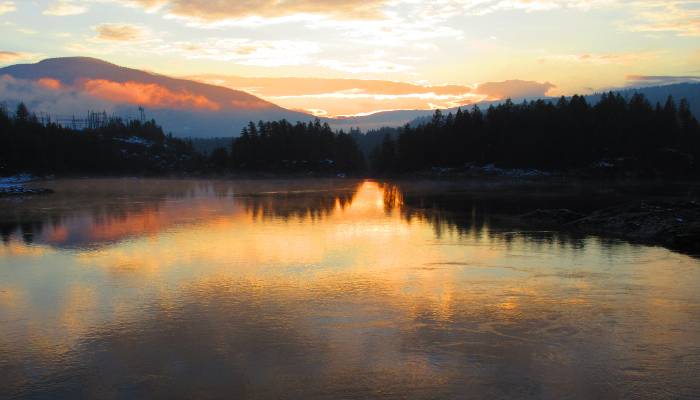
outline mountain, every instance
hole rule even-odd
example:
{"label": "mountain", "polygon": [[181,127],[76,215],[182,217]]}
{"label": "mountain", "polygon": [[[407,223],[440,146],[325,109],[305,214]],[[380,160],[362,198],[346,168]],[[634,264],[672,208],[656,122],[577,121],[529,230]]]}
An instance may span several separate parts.
{"label": "mountain", "polygon": [[358,127],[363,130],[375,130],[384,127],[397,127],[402,126],[418,118],[431,116],[435,111],[432,110],[395,110],[391,111],[384,111],[362,116],[331,118],[323,119],[330,124],[334,129],[343,129],[347,131],[353,128]]}
{"label": "mountain", "polygon": [[82,57],[48,59],[34,64],[21,64],[0,68],[0,100],[10,104],[23,101],[33,110],[42,111],[55,120],[72,120],[73,115],[83,116],[89,111],[104,111],[125,117],[137,117],[139,112],[138,108],[143,106],[147,118],[154,118],[168,131],[177,136],[199,137],[234,136],[250,121],[287,119],[291,121],[306,121],[312,119],[311,115],[282,108],[245,92],[183,79],[179,79],[115,65],[98,59]]}

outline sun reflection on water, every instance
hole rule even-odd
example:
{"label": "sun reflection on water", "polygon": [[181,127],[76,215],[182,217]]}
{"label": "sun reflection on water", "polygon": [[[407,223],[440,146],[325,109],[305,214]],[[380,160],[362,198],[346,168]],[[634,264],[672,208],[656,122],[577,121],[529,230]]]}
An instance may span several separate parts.
{"label": "sun reflection on water", "polygon": [[[114,181],[88,195],[66,183],[78,201],[66,206],[60,196],[36,200],[53,204],[27,204],[27,208],[53,211],[3,227],[4,244],[0,248],[0,365],[8,371],[0,384],[14,394],[38,394],[37,389],[87,387],[99,398],[137,378],[149,389],[164,395],[179,393],[195,398],[206,394],[185,382],[205,382],[235,395],[253,389],[261,398],[287,396],[334,397],[343,393],[409,395],[448,397],[466,393],[540,398],[542,385],[555,388],[549,397],[571,395],[565,388],[583,384],[581,397],[624,397],[641,388],[652,394],[661,381],[691,393],[700,385],[683,374],[700,364],[700,349],[687,344],[700,340],[700,270],[697,260],[658,248],[607,245],[592,237],[575,246],[554,237],[491,229],[487,215],[453,216],[431,204],[416,208],[400,186],[373,181],[326,183],[309,188],[307,181],[280,191],[257,183],[184,182],[125,189],[128,194],[113,195]],[[687,364],[681,370],[669,362],[683,353]],[[635,383],[625,384],[630,366],[640,377]],[[609,376],[621,383],[610,388],[600,377]],[[664,354],[645,352],[650,345],[666,349]],[[265,383],[272,378],[279,382],[274,388]],[[651,363],[665,368],[643,369]]]}

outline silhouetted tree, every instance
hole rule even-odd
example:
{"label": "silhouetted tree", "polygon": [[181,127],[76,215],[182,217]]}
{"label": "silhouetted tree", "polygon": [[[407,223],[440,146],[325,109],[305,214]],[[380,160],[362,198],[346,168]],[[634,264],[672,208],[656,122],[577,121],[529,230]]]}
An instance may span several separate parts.
{"label": "silhouetted tree", "polygon": [[28,110],[25,104],[24,103],[20,103],[17,107],[17,109],[15,115],[15,119],[17,123],[24,123],[28,122],[30,115]]}
{"label": "silhouetted tree", "polygon": [[159,173],[173,171],[194,170],[203,167],[202,159],[193,149],[191,142],[164,134],[160,126],[154,121],[125,121],[119,118],[111,118],[103,124],[89,129],[79,130],[69,128],[53,123],[41,123],[27,108],[24,104],[20,104],[13,116],[9,114],[6,107],[0,107],[0,174],[5,175],[20,172],[27,172],[39,174],[54,173],[93,173],[97,174],[132,173]]}
{"label": "silhouetted tree", "polygon": [[209,163],[212,168],[216,170],[221,170],[225,169],[228,165],[229,155],[228,151],[224,148],[220,147],[212,151],[209,157]]}
{"label": "silhouetted tree", "polygon": [[599,102],[591,107],[583,96],[563,97],[554,102],[539,100],[515,104],[509,100],[489,107],[485,114],[476,106],[470,112],[458,109],[456,113],[445,116],[439,109],[428,122],[414,127],[407,125],[400,129],[396,142],[395,153],[389,152],[390,144],[386,141],[376,146],[371,163],[377,172],[408,172],[428,169],[434,167],[461,167],[467,164],[492,164],[507,168],[536,168],[550,170],[594,169],[602,165],[614,172],[644,176],[700,176],[700,127],[690,110],[688,102],[682,99],[677,107],[672,98],[668,98],[663,107],[659,104],[654,106],[641,94],[633,94],[628,101],[618,93],[609,92],[602,95]]}
{"label": "silhouetted tree", "polygon": [[395,170],[396,166],[396,147],[394,139],[392,138],[390,134],[386,134],[382,142],[381,146],[378,147],[376,151],[372,156],[372,168],[379,173],[386,173]]}
{"label": "silhouetted tree", "polygon": [[328,124],[315,120],[308,123],[299,122],[292,124],[285,120],[266,122],[260,121],[257,125],[251,122],[232,143],[231,154],[231,162],[234,168],[244,170],[257,171],[360,172],[364,167],[364,158],[355,141],[350,135],[343,132],[333,132]]}

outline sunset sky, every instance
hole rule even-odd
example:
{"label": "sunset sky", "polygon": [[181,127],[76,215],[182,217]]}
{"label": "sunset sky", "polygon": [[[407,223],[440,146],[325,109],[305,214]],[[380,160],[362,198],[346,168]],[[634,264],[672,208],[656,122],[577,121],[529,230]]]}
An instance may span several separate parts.
{"label": "sunset sky", "polygon": [[117,64],[169,75],[192,78],[248,91],[284,107],[310,111],[320,115],[355,115],[381,110],[447,107],[488,99],[521,95],[556,95],[588,92],[614,87],[644,85],[700,76],[700,1],[622,0],[264,0],[0,0],[0,65],[37,61],[43,58],[65,56],[94,56]]}

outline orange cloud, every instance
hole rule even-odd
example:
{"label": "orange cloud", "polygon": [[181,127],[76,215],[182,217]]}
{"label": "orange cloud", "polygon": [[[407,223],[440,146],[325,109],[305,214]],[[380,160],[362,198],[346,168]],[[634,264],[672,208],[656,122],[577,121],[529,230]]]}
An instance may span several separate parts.
{"label": "orange cloud", "polygon": [[319,78],[307,77],[244,77],[209,74],[189,77],[188,78],[211,84],[223,86],[233,89],[246,91],[261,96],[292,96],[315,95],[348,91],[356,93],[390,95],[434,94],[439,95],[463,95],[472,91],[471,86],[461,85],[425,85],[408,82],[384,80]]}
{"label": "orange cloud", "polygon": [[51,78],[42,78],[37,81],[38,85],[44,88],[54,90],[58,90],[62,88],[61,82],[55,79]]}
{"label": "orange cloud", "polygon": [[143,36],[144,32],[143,28],[134,25],[126,24],[101,24],[95,28],[97,35],[97,39],[109,41],[131,41],[139,39]]}
{"label": "orange cloud", "polygon": [[195,94],[185,91],[174,92],[167,88],[156,84],[145,84],[137,82],[116,82],[98,79],[99,80],[89,80],[84,82],[84,89],[87,94],[105,100],[117,103],[126,103],[152,107],[156,108],[199,109],[216,111],[220,109],[220,105],[204,96]]}
{"label": "orange cloud", "polygon": [[179,17],[209,22],[252,17],[274,18],[297,14],[310,14],[331,15],[342,19],[369,18],[379,18],[384,15],[382,10],[388,2],[387,0],[335,0],[331,1],[309,0],[248,0],[226,1],[196,0],[134,0],[134,2],[148,8],[165,7],[170,14]]}
{"label": "orange cloud", "polygon": [[544,97],[550,89],[557,87],[553,84],[548,82],[542,83],[532,81],[514,80],[508,80],[501,82],[489,82],[478,85],[474,93],[486,95],[490,100],[498,100],[508,98],[513,98],[513,99],[529,97]]}
{"label": "orange cloud", "polygon": [[0,63],[9,63],[16,62],[22,60],[31,59],[36,57],[36,55],[28,53],[20,52],[8,51],[4,51],[0,50]]}

